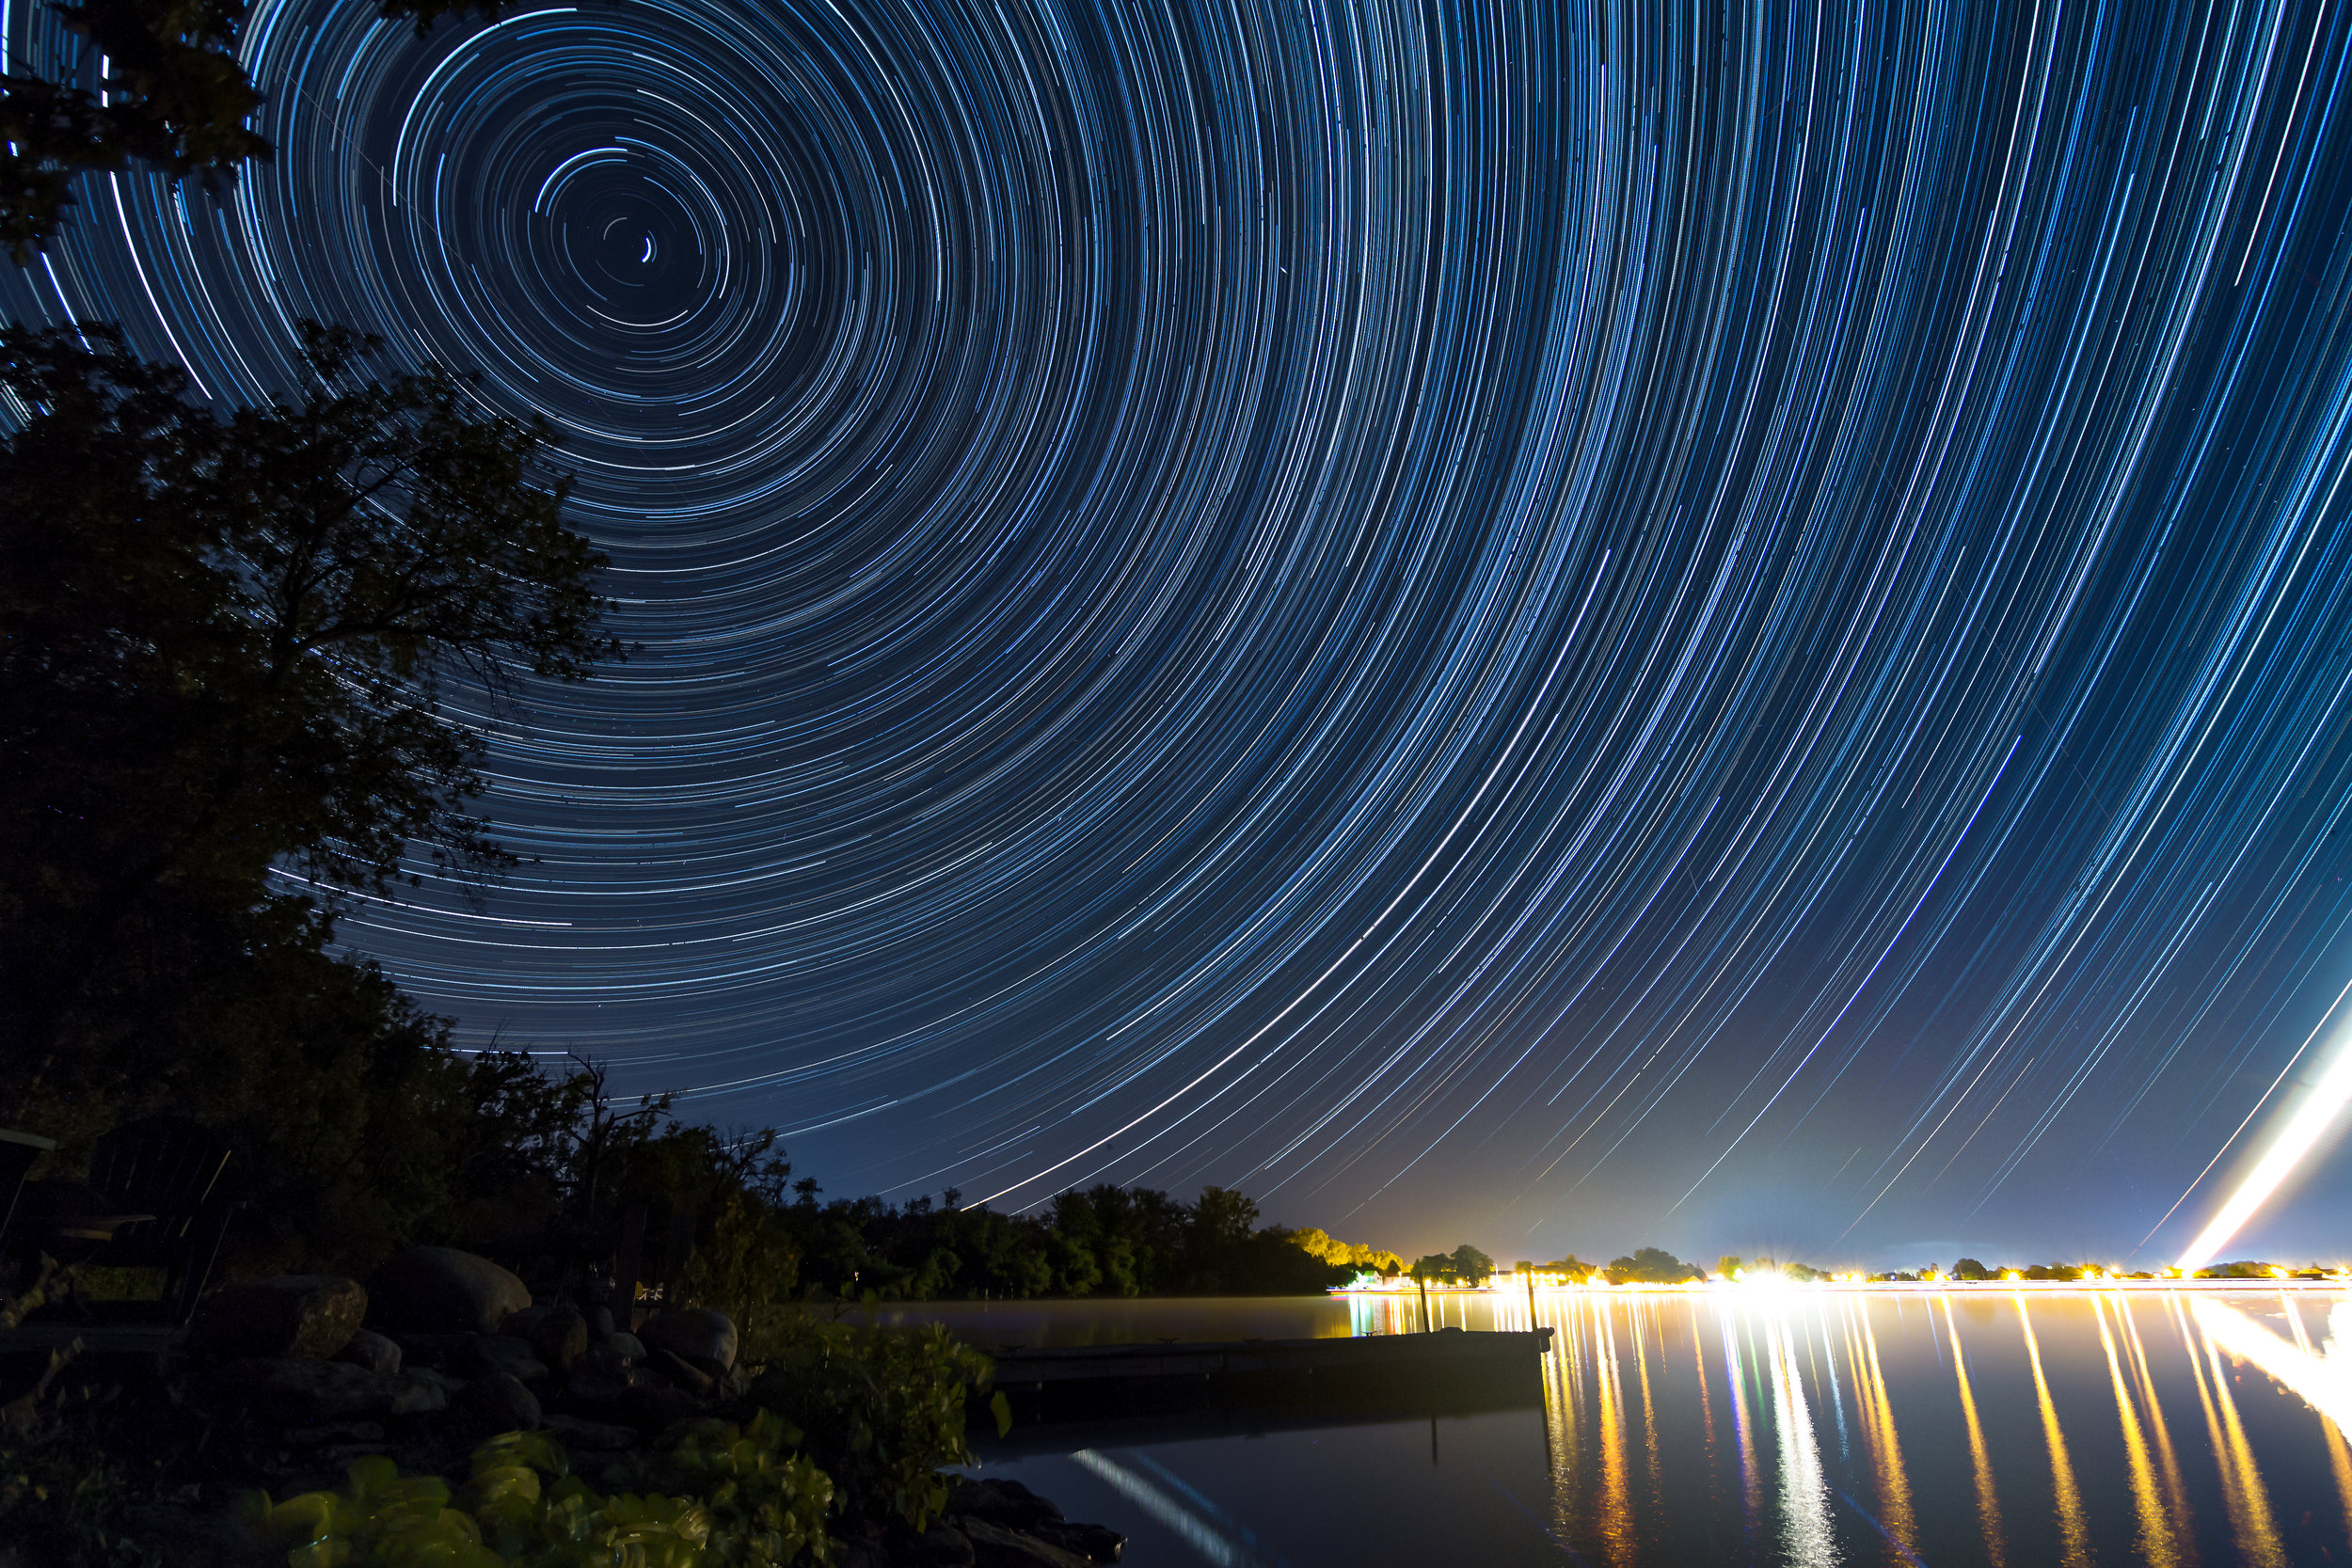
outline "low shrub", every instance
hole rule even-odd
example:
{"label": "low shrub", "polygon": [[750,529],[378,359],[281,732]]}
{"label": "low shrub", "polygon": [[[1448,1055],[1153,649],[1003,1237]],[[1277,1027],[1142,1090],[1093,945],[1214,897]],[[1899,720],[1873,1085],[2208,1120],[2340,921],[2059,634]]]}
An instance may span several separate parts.
{"label": "low shrub", "polygon": [[[750,1341],[766,1367],[751,1385],[748,1400],[801,1431],[805,1449],[833,1475],[849,1512],[882,1523],[898,1521],[920,1534],[946,1504],[946,1485],[937,1471],[970,1461],[964,1428],[967,1396],[986,1387],[993,1370],[989,1358],[934,1324],[908,1332],[820,1319],[803,1310],[766,1317]],[[1001,1393],[993,1402],[1001,1427],[1008,1417]]]}
{"label": "low shrub", "polygon": [[391,1460],[374,1455],[353,1462],[340,1492],[310,1492],[274,1503],[264,1493],[249,1499],[246,1515],[267,1544],[282,1551],[290,1568],[770,1568],[806,1560],[824,1564],[832,1556],[822,1522],[834,1496],[831,1481],[811,1461],[788,1452],[797,1434],[772,1414],[764,1413],[743,1428],[707,1420],[686,1428],[651,1465],[678,1491],[600,1495],[574,1475],[562,1446],[543,1433],[507,1433],[473,1451],[471,1481],[455,1492],[438,1476],[402,1476]]}

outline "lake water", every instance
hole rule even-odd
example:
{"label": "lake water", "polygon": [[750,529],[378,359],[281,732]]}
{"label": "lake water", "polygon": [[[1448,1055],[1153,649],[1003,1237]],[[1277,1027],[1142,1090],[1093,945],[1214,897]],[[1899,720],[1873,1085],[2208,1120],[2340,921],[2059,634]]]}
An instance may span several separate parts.
{"label": "lake water", "polygon": [[[2091,1565],[2352,1564],[2352,1453],[2334,1420],[2352,1424],[2352,1301],[2338,1292],[1986,1291],[1944,1294],[1549,1292],[1534,1303],[1534,1321],[1555,1326],[1538,1406],[1495,1414],[1158,1441],[1149,1430],[1061,1443],[1048,1426],[1014,1436],[1038,1451],[984,1453],[981,1473],[1019,1478],[1080,1517],[1127,1532],[1129,1564],[1691,1563]],[[953,1304],[886,1313],[898,1322],[942,1321],[976,1343],[1034,1345],[1407,1332],[1421,1327],[1418,1304],[1396,1296],[1339,1299]],[[1476,1329],[1529,1326],[1525,1296],[1433,1296],[1434,1322]]]}

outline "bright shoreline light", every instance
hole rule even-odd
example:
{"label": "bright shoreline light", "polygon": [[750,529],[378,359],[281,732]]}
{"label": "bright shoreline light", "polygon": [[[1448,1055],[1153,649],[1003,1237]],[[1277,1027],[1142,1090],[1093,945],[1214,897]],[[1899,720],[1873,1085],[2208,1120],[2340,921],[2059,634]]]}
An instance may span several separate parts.
{"label": "bright shoreline light", "polygon": [[2269,1197],[2316,1145],[2352,1098],[2352,1033],[2341,1034],[2327,1071],[2307,1090],[2301,1103],[2286,1120],[2267,1150],[2210,1221],[2177,1259],[2179,1269],[2190,1274],[2212,1263],[2259,1206]]}
{"label": "bright shoreline light", "polygon": [[[1599,1280],[1581,1282],[1538,1275],[1533,1289],[1543,1294],[1631,1295],[1708,1295],[1760,1300],[1793,1292],[1824,1291],[1874,1293],[2032,1294],[2153,1291],[2220,1295],[2258,1292],[2274,1296],[2280,1291],[2352,1293],[2352,1270],[2337,1267],[2315,1274],[2291,1275],[2274,1268],[2271,1276],[2257,1278],[2191,1278],[2173,1269],[2147,1277],[2087,1271],[2077,1279],[2026,1279],[2013,1270],[1983,1280],[1937,1279],[1881,1280],[1855,1274],[1842,1274],[1803,1282],[1785,1278],[1734,1280],[1720,1276],[1670,1284],[1635,1282],[1614,1285]],[[1502,1275],[1491,1285],[1430,1285],[1431,1295],[1516,1295],[1529,1288],[1518,1276]],[[1403,1285],[1351,1285],[1329,1288],[1328,1295],[1408,1296],[1416,1288],[1408,1278]]]}

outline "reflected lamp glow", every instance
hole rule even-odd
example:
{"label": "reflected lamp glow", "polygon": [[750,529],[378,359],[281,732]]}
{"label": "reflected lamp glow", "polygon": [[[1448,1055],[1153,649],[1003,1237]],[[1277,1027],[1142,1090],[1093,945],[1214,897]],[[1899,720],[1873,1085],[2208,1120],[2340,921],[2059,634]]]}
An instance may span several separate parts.
{"label": "reflected lamp glow", "polygon": [[2328,1069],[2307,1089],[2301,1102],[2286,1119],[2267,1150],[2177,1260],[2182,1272],[2191,1275],[2212,1262],[2261,1204],[2267,1199],[2327,1133],[2352,1097],[2352,1036],[2339,1036]]}
{"label": "reflected lamp glow", "polygon": [[[2261,1326],[2241,1312],[2208,1299],[2194,1299],[2188,1304],[2200,1327],[2217,1345],[2239,1359],[2253,1364],[2296,1393],[2344,1433],[2352,1433],[2352,1378],[2336,1357],[2311,1354]],[[2331,1338],[2328,1347],[2333,1350],[2338,1342]]]}

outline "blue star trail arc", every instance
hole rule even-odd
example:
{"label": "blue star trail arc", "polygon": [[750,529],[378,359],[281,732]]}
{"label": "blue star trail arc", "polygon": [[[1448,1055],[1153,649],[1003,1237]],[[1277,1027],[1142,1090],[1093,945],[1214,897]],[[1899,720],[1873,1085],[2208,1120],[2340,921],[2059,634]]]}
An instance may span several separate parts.
{"label": "blue star trail arc", "polygon": [[[2344,876],[2352,746],[2351,8],[2051,4],[2005,8],[1015,7],[599,0],[409,30],[358,4],[259,0],[244,43],[279,155],[217,197],[135,174],[85,181],[70,234],[4,285],[19,322],[115,319],[230,402],[285,386],[302,316],[379,331],[396,357],[478,369],[485,404],[552,421],[635,658],[480,722],[493,738],[491,813],[528,864],[477,907],[441,885],[342,926],[469,1043],[576,1049],[724,1124],[773,1123],[834,1192],[937,1190],[1017,1207],[1092,1180],[1239,1184],[1279,1214],[1382,1237],[1525,1236],[1527,1250],[1724,1237],[1864,1246],[1962,1229],[2094,1243],[2137,1236],[2246,1112],[2352,974]],[[72,42],[44,9],[5,11],[12,60],[62,64]]]}

